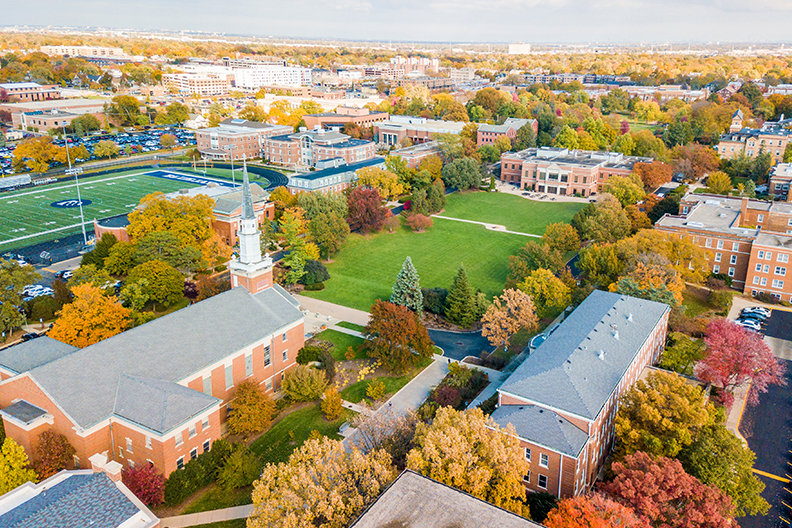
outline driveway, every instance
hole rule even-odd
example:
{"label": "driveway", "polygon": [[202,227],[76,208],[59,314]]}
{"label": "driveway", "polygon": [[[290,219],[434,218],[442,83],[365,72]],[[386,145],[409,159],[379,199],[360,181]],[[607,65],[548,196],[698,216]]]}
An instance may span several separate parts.
{"label": "driveway", "polygon": [[455,332],[440,330],[429,329],[428,332],[430,337],[439,348],[443,349],[445,357],[461,361],[467,356],[480,357],[482,351],[491,352],[495,347],[491,346],[486,338],[482,336],[480,331],[476,332]]}
{"label": "driveway", "polygon": [[763,326],[762,332],[765,336],[765,341],[771,349],[776,357],[786,360],[792,360],[792,313],[782,310],[772,310],[771,316]]}

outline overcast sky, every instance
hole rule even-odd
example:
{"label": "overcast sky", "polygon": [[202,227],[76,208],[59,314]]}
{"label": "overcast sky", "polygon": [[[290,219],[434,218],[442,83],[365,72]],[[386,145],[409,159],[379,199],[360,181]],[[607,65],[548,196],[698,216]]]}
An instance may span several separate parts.
{"label": "overcast sky", "polygon": [[224,0],[8,0],[0,10],[0,25],[98,26],[120,28],[186,30],[249,34],[261,36],[443,42],[649,42],[792,42],[792,0]]}

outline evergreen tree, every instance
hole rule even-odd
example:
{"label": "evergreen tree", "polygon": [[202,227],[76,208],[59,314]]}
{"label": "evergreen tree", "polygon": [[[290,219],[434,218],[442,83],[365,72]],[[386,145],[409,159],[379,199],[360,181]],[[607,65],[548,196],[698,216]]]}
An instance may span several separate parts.
{"label": "evergreen tree", "polygon": [[478,311],[475,293],[469,282],[464,266],[460,265],[459,269],[447,298],[445,316],[448,320],[463,327],[469,327],[477,320],[476,315]]}
{"label": "evergreen tree", "polygon": [[446,203],[445,190],[442,180],[437,180],[427,189],[427,199],[429,206],[430,213],[436,213],[444,209]]}
{"label": "evergreen tree", "polygon": [[428,216],[430,213],[430,205],[427,199],[427,191],[423,189],[415,191],[411,197],[410,206],[410,212]]}
{"label": "evergreen tree", "polygon": [[420,314],[423,308],[423,297],[419,281],[419,276],[409,256],[407,256],[399,273],[392,289],[391,303],[404,306]]}

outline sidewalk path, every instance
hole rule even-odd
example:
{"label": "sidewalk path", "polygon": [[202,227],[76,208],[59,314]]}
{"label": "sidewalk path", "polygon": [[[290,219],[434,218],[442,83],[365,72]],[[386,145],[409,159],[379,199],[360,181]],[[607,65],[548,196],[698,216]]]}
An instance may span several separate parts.
{"label": "sidewalk path", "polygon": [[432,389],[438,385],[448,372],[448,363],[445,357],[435,355],[434,361],[417,376],[395,394],[385,403],[380,408],[378,412],[388,409],[396,414],[403,414],[408,412],[417,410],[420,405],[425,401]]}
{"label": "sidewalk path", "polygon": [[161,519],[160,528],[178,528],[196,526],[230,520],[248,518],[252,512],[253,504],[229,508],[171,517]]}
{"label": "sidewalk path", "polygon": [[370,315],[366,312],[342,306],[313,298],[300,295],[293,295],[301,303],[301,308],[310,312],[315,312],[336,319],[362,325],[367,325]]}
{"label": "sidewalk path", "polygon": [[497,224],[493,224],[475,221],[456,218],[439,215],[433,215],[433,217],[438,218],[461,222],[481,225],[485,227],[486,229],[494,231],[512,234],[537,238],[541,238],[541,235],[530,234],[526,233],[518,232],[507,230],[505,226]]}

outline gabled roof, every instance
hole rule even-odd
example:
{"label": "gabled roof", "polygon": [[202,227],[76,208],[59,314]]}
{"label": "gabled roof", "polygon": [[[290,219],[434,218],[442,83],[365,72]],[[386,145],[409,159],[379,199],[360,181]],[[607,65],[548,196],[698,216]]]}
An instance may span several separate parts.
{"label": "gabled roof", "polygon": [[511,128],[517,130],[531,123],[536,120],[509,118],[507,118],[505,122],[499,125],[491,124],[480,124],[478,130],[481,132],[489,132],[506,133]]}
{"label": "gabled roof", "polygon": [[[141,509],[122,493],[116,485],[103,473],[80,473],[61,480],[62,474],[52,478],[58,482],[54,485],[44,486],[50,480],[38,485],[31,485],[34,490],[26,490],[19,488],[8,493],[36,494],[0,516],[0,528],[72,528],[79,527],[102,528],[117,528],[135,516],[141,513]],[[147,526],[152,524],[142,517],[139,522],[129,526]]]}
{"label": "gabled roof", "polygon": [[498,390],[534,403],[591,420],[595,419],[632,363],[644,343],[669,309],[668,305],[613,293],[595,290],[557,328],[506,380]]}
{"label": "gabled roof", "polygon": [[135,376],[122,375],[119,380],[115,402],[114,414],[161,434],[165,433],[183,422],[185,418],[191,417],[199,414],[221,400],[173,382]]}
{"label": "gabled roof", "polygon": [[588,434],[568,420],[554,412],[535,405],[500,405],[491,416],[498,425],[505,427],[510,424],[514,426],[518,436],[549,448],[561,453],[577,458],[588,440]]}
{"label": "gabled roof", "polygon": [[[80,427],[89,428],[114,413],[121,376],[140,377],[176,383],[281,329],[299,321],[305,316],[294,306],[282,289],[269,288],[253,295],[241,286],[225,292],[30,370],[29,374]],[[162,418],[159,422],[179,423],[190,416],[177,416],[174,410],[174,415]]]}
{"label": "gabled roof", "polygon": [[22,373],[65,356],[79,350],[79,348],[53,339],[46,336],[43,336],[0,350],[0,366],[17,373]]}
{"label": "gabled roof", "polygon": [[[215,198],[215,203],[212,211],[229,215],[241,207],[243,200],[243,189],[237,188]],[[253,203],[267,202],[270,194],[257,183],[251,183],[250,188],[251,198]]]}
{"label": "gabled roof", "polygon": [[539,524],[446,485],[406,469],[349,528],[357,528],[501,528],[542,528]]}
{"label": "gabled roof", "polygon": [[327,177],[350,172],[354,172],[362,167],[376,166],[384,164],[384,157],[373,157],[371,159],[330,168],[294,175],[289,178],[294,179],[313,181]]}

